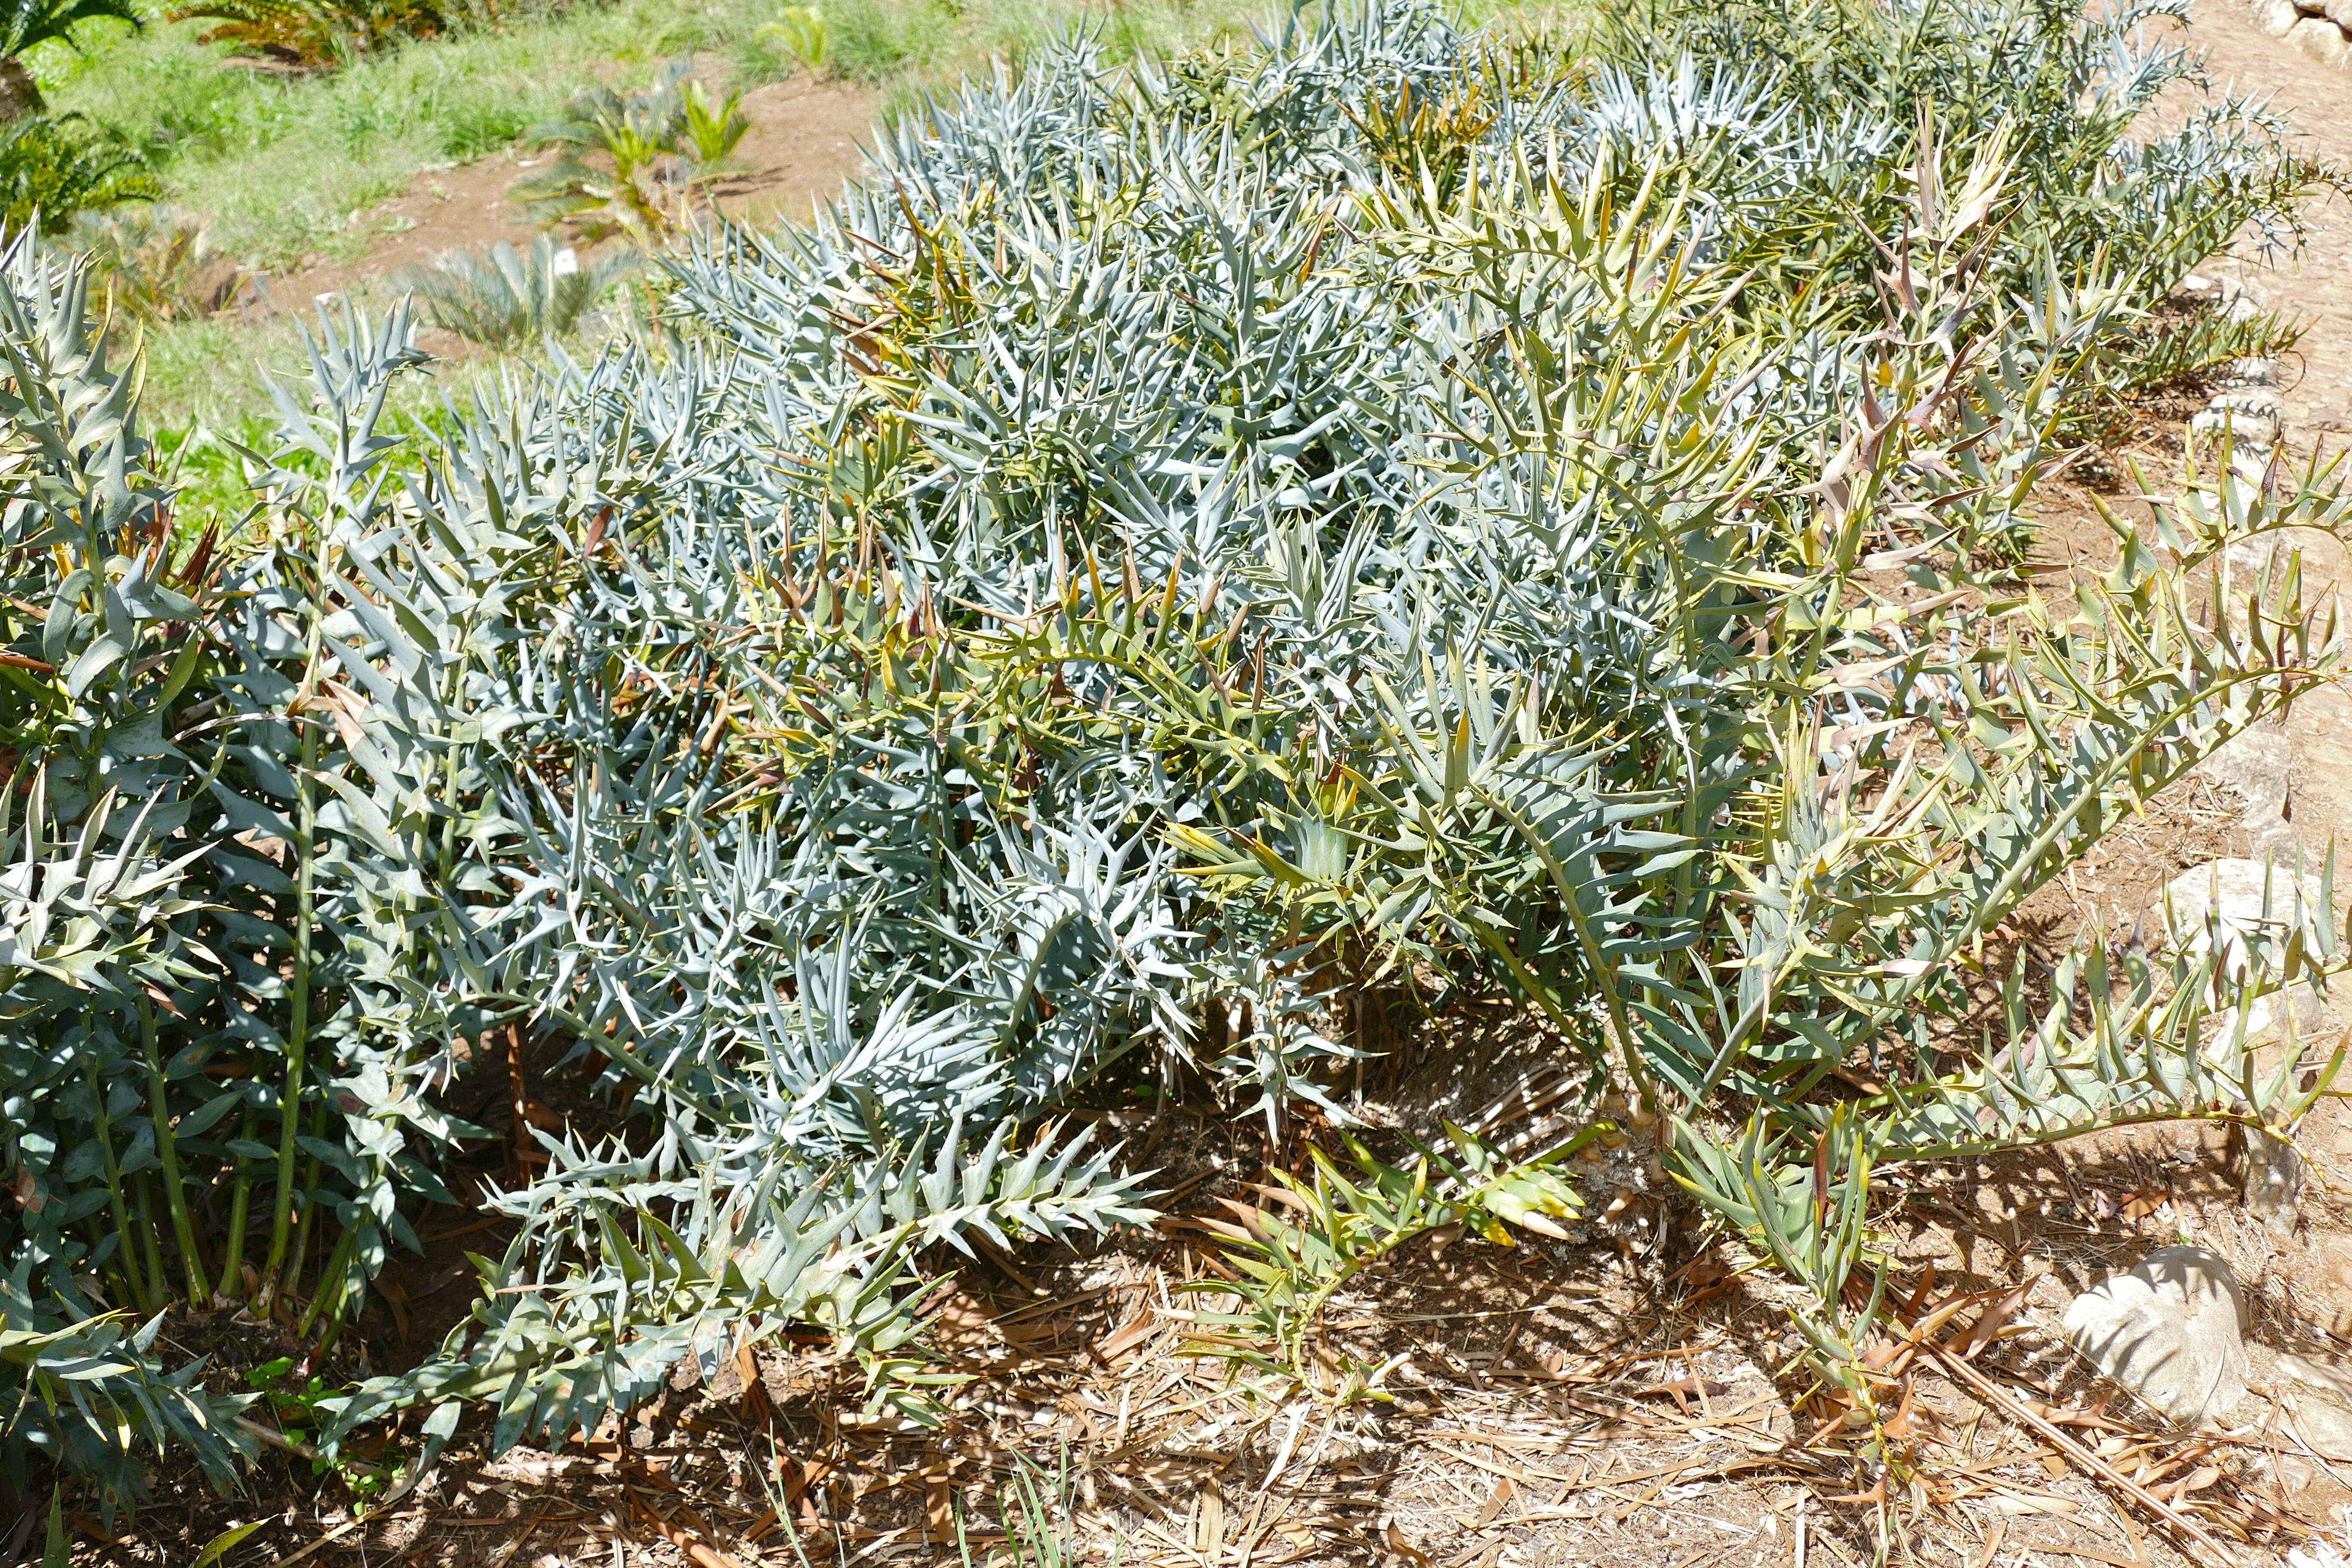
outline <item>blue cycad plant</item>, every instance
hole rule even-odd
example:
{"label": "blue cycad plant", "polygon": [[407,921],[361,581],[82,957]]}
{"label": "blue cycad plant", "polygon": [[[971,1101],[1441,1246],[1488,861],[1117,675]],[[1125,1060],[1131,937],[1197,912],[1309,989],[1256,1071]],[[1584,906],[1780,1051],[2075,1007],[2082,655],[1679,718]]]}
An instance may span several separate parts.
{"label": "blue cycad plant", "polygon": [[[73,271],[20,247],[10,263],[9,652],[12,866],[5,1072],[10,1334],[115,1333],[112,1315],[247,1296],[319,1341],[442,1188],[449,1086],[526,1039],[596,1080],[604,1115],[537,1138],[544,1168],[483,1201],[517,1223],[468,1319],[422,1367],[354,1389],[327,1436],[417,1405],[436,1440],[478,1399],[504,1443],[573,1430],[786,1323],[828,1328],[881,1401],[933,1408],[915,1342],[940,1251],[1105,1230],[1148,1215],[1149,1182],[1064,1113],[1182,1086],[1253,1116],[1344,1123],[1338,1000],[1386,971],[1515,994],[1590,1084],[1660,1127],[1676,1176],[1811,1289],[1804,1321],[1825,1369],[1861,1394],[1870,1171],[2158,1115],[2290,1115],[2311,1083],[2254,1068],[2240,1003],[2339,965],[2327,911],[2287,898],[2247,964],[2118,951],[2093,928],[2045,986],[2014,979],[1988,1047],[1971,992],[1993,926],[2153,794],[2332,669],[2337,647],[2288,567],[2191,591],[2238,541],[2345,520],[2326,474],[2271,485],[2209,475],[2099,578],[2060,595],[2018,572],[2059,423],[2136,314],[2245,220],[2288,224],[2304,169],[2240,106],[2137,148],[2123,129],[2185,60],[2130,41],[2158,5],[2083,24],[2011,1],[1917,10],[1898,58],[1806,14],[1737,13],[1805,47],[1770,58],[1696,21],[1589,59],[1465,31],[1410,5],[1306,19],[1261,45],[1116,71],[1073,42],[890,132],[872,178],[808,228],[709,234],[667,262],[677,335],[505,383],[430,439],[386,433],[385,386],[415,359],[406,321],[325,323],[306,392],[282,391],[283,453],[254,457],[258,546],[187,546],[148,474],[125,377],[102,370]],[[1412,1226],[1552,1226],[1577,1201],[1550,1154],[1512,1165],[1466,1138],[1402,1167],[1359,1148],[1301,1184],[1308,1233],[1258,1234],[1265,1366],[1293,1369],[1332,1285]],[[61,1450],[126,1431],[233,1445],[226,1405],[141,1366],[110,1395],[157,1414],[123,1426],[18,1400],[11,1433]],[[56,1380],[47,1342],[10,1339],[9,1375]],[[1985,68],[1982,41],[2013,34],[2032,67]]]}

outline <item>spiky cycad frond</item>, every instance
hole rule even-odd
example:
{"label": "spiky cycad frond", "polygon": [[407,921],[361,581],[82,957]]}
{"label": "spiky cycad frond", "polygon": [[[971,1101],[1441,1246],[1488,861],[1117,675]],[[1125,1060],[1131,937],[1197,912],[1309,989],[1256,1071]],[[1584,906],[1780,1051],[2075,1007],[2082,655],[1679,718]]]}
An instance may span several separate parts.
{"label": "spiky cycad frond", "polygon": [[[879,175],[806,229],[709,233],[667,264],[678,338],[505,380],[408,454],[382,424],[388,384],[415,358],[405,321],[328,323],[255,471],[265,549],[213,594],[161,597],[136,543],[161,507],[103,489],[142,470],[126,423],[73,434],[130,392],[93,372],[70,276],[15,277],[27,527],[81,543],[9,554],[10,684],[64,844],[98,798],[159,799],[197,861],[172,1010],[26,992],[49,1054],[0,1058],[16,1082],[98,1069],[106,1098],[47,1093],[16,1163],[93,1214],[150,1177],[137,1120],[215,1194],[184,1215],[195,1245],[123,1259],[121,1289],[175,1288],[215,1226],[329,1333],[468,1135],[446,1091],[488,1062],[560,1064],[595,1097],[569,1129],[516,1121],[541,1167],[486,1200],[523,1223],[465,1327],[420,1369],[352,1392],[329,1436],[400,1405],[494,1400],[500,1440],[592,1426],[681,1357],[814,1323],[883,1399],[924,1408],[913,1342],[927,1269],[960,1245],[1077,1236],[1136,1218],[1149,1178],[1066,1131],[1071,1111],[1140,1104],[1181,1083],[1243,1115],[1343,1121],[1336,997],[1383,969],[1521,999],[1590,1088],[1662,1119],[1676,1174],[1808,1289],[1814,1347],[1858,1391],[1873,1172],[2142,1116],[2290,1114],[2310,1091],[2235,1023],[2263,994],[2342,968],[2332,913],[2284,900],[2246,963],[2114,954],[2100,931],[1987,1017],[1975,994],[1988,933],[2142,802],[2336,668],[2336,631],[2286,566],[2208,602],[2189,584],[2249,537],[2347,524],[2329,475],[2272,491],[2223,474],[2066,597],[2017,571],[2078,386],[2200,235],[2279,213],[2294,169],[2190,130],[2147,149],[2000,111],[2010,79],[1907,5],[1923,50],[1879,97],[1817,94],[1696,37],[1690,57],[1530,68],[1418,7],[1305,19],[1281,39],[1118,71],[1073,44],[892,131]],[[2090,25],[2046,44],[2102,91],[2174,68]],[[77,1236],[0,1229],[10,1256],[83,1262]],[[68,1166],[62,1151],[100,1126],[139,1171]],[[1494,1169],[1468,1186],[1565,1205],[1539,1171]],[[1372,1212],[1330,1183],[1330,1258]],[[1813,32],[1805,46],[1867,78],[1868,49]],[[1864,1217],[1811,1240],[1797,1223],[1828,1200]],[[1811,1210],[1788,1197],[1805,1149],[1822,1150]],[[201,1064],[234,1046],[256,1075],[215,1086]],[[161,648],[204,650],[167,702]],[[2111,243],[2076,245],[2085,205]]]}

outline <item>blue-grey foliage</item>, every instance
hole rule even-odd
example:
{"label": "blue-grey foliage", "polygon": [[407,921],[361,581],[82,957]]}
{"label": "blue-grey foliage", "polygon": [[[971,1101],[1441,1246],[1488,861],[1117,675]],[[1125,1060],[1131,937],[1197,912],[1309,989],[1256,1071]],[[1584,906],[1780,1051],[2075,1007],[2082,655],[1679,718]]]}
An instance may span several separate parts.
{"label": "blue-grey foliage", "polygon": [[[1871,1162],[1992,1148],[2126,1118],[2289,1107],[2298,1089],[2252,1073],[2237,1003],[2340,962],[2325,910],[2288,907],[2256,964],[2113,954],[2095,930],[2041,992],[2012,977],[1992,1052],[1963,1030],[1986,933],[2151,794],[2326,672],[2336,652],[2288,572],[2200,606],[2186,575],[2252,533],[2342,523],[2322,475],[2277,494],[2225,475],[2070,600],[2015,573],[2071,399],[2114,365],[2118,330],[2242,222],[2288,224],[2301,170],[2242,107],[2222,106],[2151,147],[2121,138],[2181,60],[2112,23],[1990,0],[1887,8],[1905,51],[1791,13],[1778,53],[1701,17],[1588,59],[1464,30],[1410,5],[1299,21],[1279,39],[1118,70],[1074,41],[888,132],[873,176],[808,228],[711,233],[668,263],[675,336],[506,384],[425,443],[385,434],[384,387],[415,359],[406,321],[326,323],[306,387],[281,388],[281,452],[253,458],[262,545],[187,559],[135,435],[129,382],[102,373],[72,271],[18,249],[0,327],[16,364],[6,530],[10,805],[0,1155],[25,1202],[0,1227],[15,1284],[0,1314],[40,1332],[218,1287],[239,1251],[323,1330],[413,1228],[464,1125],[441,1092],[528,1039],[595,1077],[608,1111],[594,1129],[541,1131],[543,1170],[488,1204],[520,1222],[467,1322],[423,1368],[357,1389],[338,1427],[420,1403],[443,1437],[467,1398],[495,1405],[499,1443],[589,1426],[667,1373],[797,1321],[835,1330],[882,1396],[921,1409],[915,1282],[940,1249],[1099,1231],[1145,1215],[1150,1182],[1066,1113],[1182,1082],[1248,1115],[1344,1121],[1335,998],[1381,969],[1517,995],[1591,1079],[1671,1119],[1678,1173],[1717,1210],[1769,1232],[1785,1208],[1780,1139],[1829,1132],[1857,1217]],[[1845,1358],[1845,1243],[1775,1251],[1820,1297],[1815,1344]],[[1831,1117],[1815,1092],[1849,1067],[1890,1085]],[[187,1439],[221,1414],[194,1394],[142,1428]],[[147,1171],[192,1173],[167,1229]]]}

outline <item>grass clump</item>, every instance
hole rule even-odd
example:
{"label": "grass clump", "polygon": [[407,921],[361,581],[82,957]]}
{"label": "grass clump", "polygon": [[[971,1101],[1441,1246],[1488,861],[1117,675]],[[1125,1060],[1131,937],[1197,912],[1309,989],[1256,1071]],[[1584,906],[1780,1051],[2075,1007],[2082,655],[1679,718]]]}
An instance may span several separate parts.
{"label": "grass clump", "polygon": [[764,26],[754,35],[753,45],[760,52],[754,70],[762,75],[784,74],[776,68],[784,61],[816,75],[829,71],[833,63],[830,35],[822,12],[812,6],[788,6],[779,13],[776,20]]}
{"label": "grass clump", "polygon": [[[428,7],[453,18],[432,38],[339,53],[335,70],[289,79],[236,65],[236,38],[204,42],[215,25],[197,17],[152,23],[133,37],[87,36],[82,56],[45,45],[34,60],[55,104],[110,128],[150,163],[173,203],[210,215],[218,244],[258,268],[288,269],[314,256],[344,261],[363,254],[375,237],[362,220],[366,208],[404,191],[416,170],[474,161],[513,145],[590,82],[625,92],[651,86],[667,58],[713,50],[729,61],[740,87],[807,72],[882,85],[890,112],[919,112],[925,91],[992,58],[1024,57],[1075,25],[1093,28],[1110,59],[1175,51],[1220,31],[1240,34],[1270,10],[1261,0],[1156,0],[1106,9],[1089,0],[1022,0],[980,7],[948,6],[940,0],[854,0],[814,8],[759,0],[743,5],[619,0],[493,19]],[[262,5],[271,16],[305,10]]]}
{"label": "grass clump", "polygon": [[[397,432],[384,412],[416,358],[405,317],[331,323],[252,457],[254,548],[178,540],[126,374],[92,348],[78,270],[18,248],[0,326],[18,368],[5,594],[11,954],[0,991],[9,1321],[39,1341],[3,1375],[49,1395],[106,1310],[249,1296],[324,1345],[484,1129],[460,1119],[509,1054],[558,1053],[596,1087],[598,1111],[531,1136],[544,1165],[488,1205],[518,1224],[460,1328],[417,1368],[318,1401],[330,1447],[370,1419],[417,1408],[429,1449],[471,1403],[495,1412],[492,1447],[584,1428],[753,1339],[814,1329],[877,1406],[935,1420],[956,1379],[925,1367],[920,1303],[941,1249],[1068,1237],[1143,1218],[1150,1178],[1064,1120],[1178,1092],[1335,1143],[1353,989],[1405,972],[1434,1007],[1501,993],[1543,1026],[1599,1118],[1650,1128],[1675,1178],[1780,1272],[1815,1365],[1861,1420],[1876,1408],[1872,1201],[1886,1168],[2165,1116],[2292,1117],[2313,1089],[2243,1037],[2251,1000],[2345,966],[2328,914],[2285,889],[2262,937],[2147,950],[2088,929],[2042,987],[2012,972],[1990,1018],[1975,995],[1988,933],[2164,785],[2337,668],[2342,647],[2288,568],[2210,602],[2198,574],[2251,536],[2348,525],[2329,473],[2269,489],[2226,472],[2158,515],[2109,576],[2055,601],[2019,576],[2034,489],[2114,339],[2222,234],[2290,218],[2310,171],[2237,103],[2146,148],[2126,132],[2185,61],[2135,39],[2162,4],[2090,20],[2040,0],[1896,5],[1879,34],[1795,5],[1741,13],[1788,58],[1769,68],[1707,8],[1589,55],[1465,28],[1418,5],[1301,15],[1277,37],[1119,70],[1085,42],[1002,71],[892,132],[879,179],[809,229],[709,233],[667,262],[670,342],[484,382],[472,408]],[[1378,1395],[1361,1369],[1311,1366],[1316,1308],[1365,1259],[1435,1224],[1547,1233],[1581,1201],[1549,1150],[1516,1163],[1460,1138],[1405,1163],[1330,1147],[1253,1253],[1243,1375],[1331,1400]],[[171,1407],[121,1423],[0,1388],[11,1434],[126,1484],[130,1436],[193,1442]],[[100,1390],[127,1410],[160,1366]]]}
{"label": "grass clump", "polygon": [[573,332],[589,309],[634,265],[630,258],[595,258],[583,263],[570,247],[560,248],[542,234],[526,253],[501,240],[483,258],[457,253],[444,258],[432,268],[413,269],[395,280],[395,288],[414,295],[431,323],[493,350],[507,350]]}

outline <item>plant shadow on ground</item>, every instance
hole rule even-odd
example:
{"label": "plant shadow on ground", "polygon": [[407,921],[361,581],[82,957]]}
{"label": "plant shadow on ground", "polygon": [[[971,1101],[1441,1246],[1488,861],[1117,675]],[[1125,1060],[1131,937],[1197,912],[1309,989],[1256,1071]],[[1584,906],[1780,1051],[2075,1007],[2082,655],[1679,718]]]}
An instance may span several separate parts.
{"label": "plant shadow on ground", "polygon": [[[1177,1104],[1150,1121],[1146,1156],[1173,1195],[1159,1226],[1079,1250],[1033,1247],[934,1261],[956,1273],[937,1301],[943,1365],[969,1377],[939,1430],[860,1414],[856,1377],[760,1343],[706,1380],[684,1364],[655,1402],[555,1452],[524,1447],[486,1462],[470,1420],[424,1492],[357,1526],[297,1455],[270,1454],[245,1501],[223,1501],[184,1477],[114,1547],[119,1561],[170,1562],[258,1503],[281,1515],[254,1543],[340,1565],[397,1560],[441,1568],[625,1561],[659,1564],[991,1560],[1023,1465],[1060,1473],[1068,1546],[1126,1563],[1563,1564],[1592,1557],[1659,1567],[1786,1559],[1801,1521],[1814,1562],[1966,1564],[2021,1549],[2086,1562],[2187,1562],[2145,1521],[2134,1524],[2027,1429],[1926,1369],[1912,1392],[1913,1479],[1885,1500],[1866,1493],[1869,1438],[1820,1406],[1776,1294],[1670,1191],[1650,1191],[1572,1241],[1423,1238],[1362,1276],[1326,1313],[1331,1353],[1388,1369],[1382,1399],[1348,1406],[1252,1395],[1218,1360],[1187,1354],[1198,1283],[1223,1268],[1193,1221],[1299,1162],[1297,1126],[1276,1146],[1262,1122],[1217,1119]],[[2252,1447],[2223,1447],[2129,1406],[2066,1349],[2053,1324],[2070,1292],[2185,1238],[2231,1255],[2247,1283],[2255,1344],[2333,1360],[2342,1355],[2262,1229],[2237,1212],[2229,1139],[2220,1128],[2182,1124],[2112,1130],[2068,1143],[1920,1171],[1879,1223],[1906,1287],[1932,1267],[1936,1293],[2002,1291],[2042,1279],[1991,1338],[1978,1364],[2034,1407],[2111,1418],[2152,1485],[2217,1472],[2179,1501],[2210,1526],[2259,1521],[2265,1508],[2316,1520],[2352,1498],[2340,1471]],[[1362,1106],[1376,1120],[1390,1100],[1484,1122],[1499,1137],[1548,1124],[1543,1032],[1509,1008],[1465,1005],[1430,1016],[1396,993],[1361,1016],[1387,1053],[1366,1072]],[[463,1315],[454,1269],[504,1232],[464,1221],[430,1231],[425,1257],[398,1261],[356,1328],[394,1365]],[[518,1124],[602,1125],[611,1114],[547,1051],[463,1109],[500,1135],[471,1164],[483,1179],[510,1170]],[[1591,1215],[1650,1163],[1639,1135],[1584,1163]],[[268,1330],[207,1325],[226,1382],[278,1350]],[[2186,808],[2168,797],[2141,828],[2148,847],[2180,841]],[[2342,1205],[2316,1196],[2315,1227],[2342,1229]],[[2348,1119],[2328,1108],[2314,1140],[2338,1137]]]}
{"label": "plant shadow on ground", "polygon": [[[1853,1439],[1802,1415],[1803,1379],[1775,1375],[1791,1352],[1768,1294],[1735,1281],[1693,1291],[1672,1258],[1642,1258],[1638,1273],[1609,1247],[1414,1248],[1346,1308],[1359,1352],[1411,1358],[1394,1404],[1344,1410],[1254,1407],[1234,1396],[1218,1366],[1173,1357],[1184,1325],[1156,1308],[1168,1284],[1201,1270],[1189,1246],[1170,1242],[969,1268],[945,1305],[950,1344],[975,1381],[963,1415],[942,1432],[895,1431],[844,1415],[853,1390],[794,1381],[784,1360],[755,1353],[751,1375],[675,1388],[633,1419],[558,1454],[522,1449],[488,1465],[455,1450],[430,1500],[334,1542],[345,1562],[385,1552],[449,1567],[500,1561],[510,1545],[554,1563],[600,1560],[622,1539],[631,1560],[699,1562],[680,1542],[762,1561],[794,1560],[772,1513],[786,1496],[813,1559],[952,1560],[956,1521],[982,1540],[1018,1456],[1070,1464],[1081,1543],[1127,1542],[1124,1563],[1242,1555],[1254,1562],[1570,1562],[1600,1550],[1624,1563],[1677,1564],[1708,1551],[1785,1552],[1794,1529],[1794,1488],[1809,1494],[1813,1552],[1858,1563],[1876,1556],[1880,1518],[1871,1503],[1824,1501],[1857,1489]],[[2052,1476],[2029,1435],[1977,1411],[1957,1388],[1924,1378],[1914,1412],[1960,1450],[1926,1487],[1952,1493],[1894,1525],[1909,1561],[1964,1563],[1999,1538],[2013,1548],[2110,1550],[2123,1536],[2079,1483]],[[2062,1361],[2010,1353],[2002,1374],[2055,1404],[2090,1404],[2090,1378]],[[2015,1278],[2010,1253],[1960,1242],[1981,1265],[1947,1283],[1993,1289]],[[2030,1507],[1986,1533],[1969,1499]],[[2091,1247],[2123,1254],[2161,1239],[2109,1233]],[[330,1518],[276,1536],[280,1551],[313,1540]],[[2150,1562],[2179,1561],[2152,1533],[2138,1539]],[[2049,1238],[2028,1226],[2025,1257]]]}

